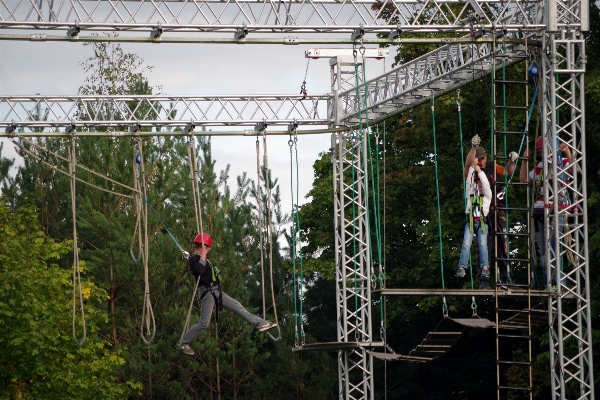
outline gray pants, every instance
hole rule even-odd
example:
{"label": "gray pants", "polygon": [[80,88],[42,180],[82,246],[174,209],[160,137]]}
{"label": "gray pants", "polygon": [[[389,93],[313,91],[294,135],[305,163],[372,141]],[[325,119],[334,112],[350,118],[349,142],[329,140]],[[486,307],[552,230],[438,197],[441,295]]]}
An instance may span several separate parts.
{"label": "gray pants", "polygon": [[[197,338],[202,332],[208,328],[215,303],[215,299],[209,291],[203,297],[203,294],[209,290],[205,287],[198,288],[198,295],[201,299],[201,310],[199,322],[192,326],[181,338],[178,343],[179,346],[189,343]],[[258,328],[267,322],[259,316],[252,314],[243,307],[240,303],[223,292],[219,293],[219,289],[213,289],[217,298],[221,293],[223,307],[233,312],[244,319],[251,324]]]}

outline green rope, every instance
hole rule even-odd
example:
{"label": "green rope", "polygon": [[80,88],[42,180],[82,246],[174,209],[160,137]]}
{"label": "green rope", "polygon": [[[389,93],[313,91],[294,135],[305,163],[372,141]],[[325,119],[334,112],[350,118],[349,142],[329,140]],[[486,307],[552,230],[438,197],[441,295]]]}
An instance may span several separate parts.
{"label": "green rope", "polygon": [[[298,161],[297,138],[297,133],[294,138],[294,142],[296,166],[296,203],[295,207],[296,225],[296,230],[298,238],[298,253],[300,268],[300,293],[304,293],[303,286],[303,262],[301,231],[299,215],[299,198],[298,200],[299,192],[299,168]],[[305,334],[303,327],[303,298],[304,297],[300,296],[300,314],[301,318],[300,331],[300,335],[302,344],[304,344]]]}
{"label": "green rope", "polygon": [[298,295],[297,286],[296,261],[296,228],[294,222],[294,204],[293,181],[293,163],[292,142],[291,137],[288,142],[290,149],[290,185],[292,204],[292,215],[291,238],[291,245],[292,249],[291,253],[293,277],[293,289],[294,297],[293,295],[294,309],[294,329],[295,347],[298,347],[298,341],[299,337],[298,330],[298,314],[297,299]]}
{"label": "green rope", "polygon": [[[441,277],[442,289],[445,289],[444,275],[443,258],[442,236],[441,213],[440,199],[439,182],[437,151],[436,127],[435,114],[435,109],[434,98],[433,95],[431,100],[432,120],[433,133],[434,147],[434,159],[435,171],[436,185],[437,203],[438,225],[439,236],[440,250],[440,259]],[[445,305],[445,298],[444,303]]]}
{"label": "green rope", "polygon": [[[377,174],[375,180],[373,162],[373,154],[371,146],[371,140],[367,139],[369,159],[369,165],[371,173],[371,188],[373,199],[373,209],[378,256],[377,260],[379,267],[379,284],[382,288],[385,277],[382,268],[382,250],[381,227],[380,196],[379,149],[379,138],[377,133],[376,138],[376,170]],[[371,131],[369,124],[368,111],[368,91],[366,75],[366,64],[363,57],[362,69],[362,73],[364,92],[364,106],[367,133]],[[382,335],[385,333],[384,320],[383,299],[380,303],[380,311],[381,323],[380,332]],[[373,266],[373,254],[369,251],[370,259],[370,265]],[[378,277],[372,272],[375,284],[377,283]],[[359,49],[364,56],[364,45]],[[368,233],[369,243],[371,243],[371,235]],[[362,120],[362,112],[359,106],[359,111],[361,115],[360,120]],[[377,189],[375,189],[375,182],[377,182]],[[368,219],[367,213],[367,226],[369,226]],[[367,201],[367,211],[368,209],[368,199]]]}

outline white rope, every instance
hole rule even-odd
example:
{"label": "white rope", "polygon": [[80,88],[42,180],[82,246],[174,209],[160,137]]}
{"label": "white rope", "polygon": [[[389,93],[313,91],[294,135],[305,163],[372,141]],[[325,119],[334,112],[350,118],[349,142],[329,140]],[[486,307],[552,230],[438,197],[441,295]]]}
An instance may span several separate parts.
{"label": "white rope", "polygon": [[[73,235],[73,281],[72,330],[73,338],[76,344],[81,346],[85,343],[86,337],[86,327],[81,278],[80,259],[79,261],[76,219],[76,161],[75,142],[74,137],[71,137],[70,146],[68,147],[71,196]],[[82,329],[83,329],[82,338],[78,340],[77,333],[77,296],[79,301]]]}
{"label": "white rope", "polygon": [[264,266],[264,251],[263,226],[263,221],[261,177],[260,156],[260,145],[259,140],[257,135],[256,144],[257,175],[257,193],[258,215],[259,237],[260,260],[262,285],[262,297],[263,315],[263,319],[266,319],[266,301],[265,288],[264,281],[265,283]]}
{"label": "white rope", "polygon": [[[71,176],[69,172],[63,170],[56,165],[52,164],[45,160],[41,157],[25,147],[21,144],[11,138],[11,142],[16,146],[24,153],[41,163],[49,167],[55,171],[59,172],[69,177]],[[103,188],[77,177],[74,177],[75,180],[79,182],[87,185],[102,191],[122,197],[132,199],[134,198],[134,196],[128,195]],[[22,139],[21,137],[18,138]]]}
{"label": "white rope", "polygon": [[[141,196],[147,199],[147,190],[145,176],[145,172],[142,141],[140,137],[136,137],[134,141],[135,148],[137,148],[137,154],[134,155],[135,159],[133,166],[137,182],[138,196],[141,205],[140,212],[142,224],[142,260],[144,271],[144,295],[142,317],[140,328],[140,335],[143,342],[147,345],[151,344],[156,334],[156,324],[151,302],[150,293],[148,262],[149,254],[148,225],[148,208],[147,203],[141,204],[142,200]],[[138,168],[135,167],[138,163]]]}
{"label": "white rope", "polygon": [[[199,189],[197,160],[196,139],[192,132],[191,138],[188,142],[188,154],[190,169],[190,180],[192,188],[194,205],[194,209],[196,220],[196,226],[198,234],[203,232],[201,200]],[[180,339],[189,329],[194,301],[196,297],[200,279],[199,277],[194,284],[194,288],[183,330]],[[202,237],[202,244],[204,244],[204,237]],[[199,300],[199,304],[201,308],[201,304]]]}
{"label": "white rope", "polygon": [[[135,189],[113,179],[112,179],[105,174],[101,174],[90,169],[82,165],[78,164],[77,168],[84,170],[94,175],[99,177],[104,180],[107,180],[128,190],[134,191]],[[39,144],[32,141],[24,137],[20,136],[19,135],[19,139],[39,149],[40,150],[52,155],[55,157],[67,162],[69,162],[69,160]]]}
{"label": "white rope", "polygon": [[[278,337],[273,337],[270,333],[266,332],[274,341],[281,340],[281,331],[279,326],[277,313],[273,279],[273,244],[272,225],[271,202],[271,192],[269,175],[270,175],[268,163],[267,146],[266,132],[263,132],[263,161],[265,173],[266,200],[267,214],[267,233],[269,245],[269,260],[270,282],[272,302],[275,321],[278,331]],[[263,280],[263,289],[264,287],[264,278]],[[263,300],[264,302],[264,295]]]}

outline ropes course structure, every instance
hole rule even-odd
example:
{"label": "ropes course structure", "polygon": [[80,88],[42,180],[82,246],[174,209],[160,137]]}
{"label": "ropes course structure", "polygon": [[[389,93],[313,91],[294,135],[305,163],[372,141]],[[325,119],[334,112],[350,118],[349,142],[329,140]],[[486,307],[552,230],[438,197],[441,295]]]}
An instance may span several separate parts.
{"label": "ropes course structure", "polygon": [[[272,306],[277,321],[272,267],[273,251],[266,135],[294,133],[294,146],[300,133],[331,133],[334,204],[337,326],[337,342],[305,344],[302,312],[303,270],[297,196],[293,206],[292,253],[295,295],[299,297],[299,311],[294,301],[295,351],[325,350],[338,352],[339,399],[374,399],[374,349],[387,348],[385,326],[385,300],[381,300],[380,342],[373,339],[372,295],[441,296],[444,320],[448,318],[446,296],[471,296],[473,316],[477,316],[476,296],[500,298],[539,299],[547,304],[547,314],[531,306],[491,325],[480,318],[465,319],[461,325],[523,328],[523,315],[528,329],[536,321],[546,320],[549,326],[550,372],[552,399],[594,398],[587,209],[585,126],[585,34],[589,29],[588,0],[531,2],[475,0],[459,4],[447,0],[390,2],[383,6],[374,0],[341,2],[322,0],[293,4],[203,1],[195,0],[182,6],[196,9],[193,19],[166,18],[184,9],[172,2],[118,2],[87,7],[19,2],[15,4],[0,0],[0,28],[55,30],[68,30],[68,36],[60,40],[78,41],[80,31],[113,30],[150,33],[153,44],[161,41],[164,32],[230,32],[235,36],[220,43],[252,43],[251,33],[351,33],[345,41],[352,49],[308,49],[305,54],[308,59],[328,58],[331,72],[331,93],[309,96],[304,85],[299,95],[137,96],[0,96],[3,133],[25,154],[67,176],[71,181],[74,247],[73,278],[73,339],[82,345],[86,335],[78,255],[75,207],[75,181],[135,201],[136,220],[130,255],[144,266],[144,307],[140,329],[143,341],[150,344],[156,331],[148,284],[148,208],[158,217],[148,201],[140,138],[144,136],[190,135],[190,131],[166,132],[162,129],[186,126],[191,118],[196,126],[252,127],[262,123],[263,128],[232,131],[224,134],[257,137],[257,169],[259,194],[261,173],[258,134],[263,134],[266,210],[258,210],[269,244]],[[379,219],[380,208],[378,165],[372,165],[371,126],[426,102],[432,103],[432,121],[435,128],[433,100],[490,75],[492,83],[506,85],[508,79],[496,79],[496,71],[530,59],[538,66],[536,86],[541,124],[543,175],[553,177],[552,187],[544,185],[544,198],[569,198],[568,209],[546,200],[543,219],[546,238],[556,236],[543,256],[548,273],[565,252],[571,268],[561,272],[555,288],[540,290],[515,288],[510,290],[445,289],[442,244],[439,249],[443,289],[396,289],[385,287],[385,251],[381,251],[381,241],[385,242],[385,211],[383,227]],[[132,137],[140,157],[133,189],[121,184],[121,193],[75,176],[84,167],[76,164],[74,139],[78,136]],[[387,57],[386,49],[364,48],[365,44],[400,44],[402,32],[429,33],[440,47],[367,80],[364,60]],[[46,136],[71,138],[67,172],[30,149],[52,154],[26,138]],[[197,229],[202,230],[200,197],[198,191],[194,133],[188,148]],[[582,174],[575,174],[560,162],[559,146],[567,146]],[[106,118],[96,111],[99,104],[110,104],[120,118]],[[255,41],[295,45],[306,39],[288,37]],[[45,121],[33,119],[32,110],[41,104],[49,110]],[[76,301],[79,296],[82,339],[76,333]],[[501,129],[494,125],[490,136],[508,132],[503,111]],[[158,24],[147,23],[144,12],[161,14]],[[443,346],[453,346],[459,335],[443,337]],[[31,41],[55,40],[38,33],[28,36]],[[154,128],[153,132],[130,131],[132,125]],[[125,11],[112,23],[115,3]],[[91,110],[85,121],[78,120],[77,110]],[[290,126],[294,128],[267,132],[266,126]],[[431,333],[421,345],[427,347],[438,339]],[[465,32],[462,38],[443,37],[446,32]],[[3,35],[0,40],[24,40],[28,37]],[[388,33],[388,39],[369,39],[376,33]],[[319,43],[342,43],[340,39],[330,38]],[[494,108],[511,107],[494,99]],[[261,267],[264,272],[263,241],[261,237]],[[373,237],[377,242],[377,257],[373,257]],[[296,277],[296,258],[300,263],[300,278]],[[206,17],[235,14],[231,19]],[[263,291],[263,313],[267,310],[266,295]],[[303,132],[298,126],[318,128]],[[135,114],[140,109],[150,110],[144,115]],[[491,154],[499,157],[494,143]],[[438,223],[441,223],[438,191]],[[161,7],[172,13],[159,13]]]}

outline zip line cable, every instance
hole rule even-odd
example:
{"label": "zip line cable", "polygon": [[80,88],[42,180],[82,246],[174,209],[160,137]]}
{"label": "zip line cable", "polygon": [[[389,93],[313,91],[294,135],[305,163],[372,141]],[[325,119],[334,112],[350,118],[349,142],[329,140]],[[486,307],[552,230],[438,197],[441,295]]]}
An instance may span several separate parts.
{"label": "zip line cable", "polygon": [[[72,134],[68,148],[70,180],[73,234],[73,282],[72,329],[73,339],[78,346],[82,346],[86,340],[86,324],[81,279],[81,274],[77,236],[76,201],[76,155],[76,146],[74,137]],[[77,338],[77,300],[79,300],[81,323],[83,331],[81,339]]]}

